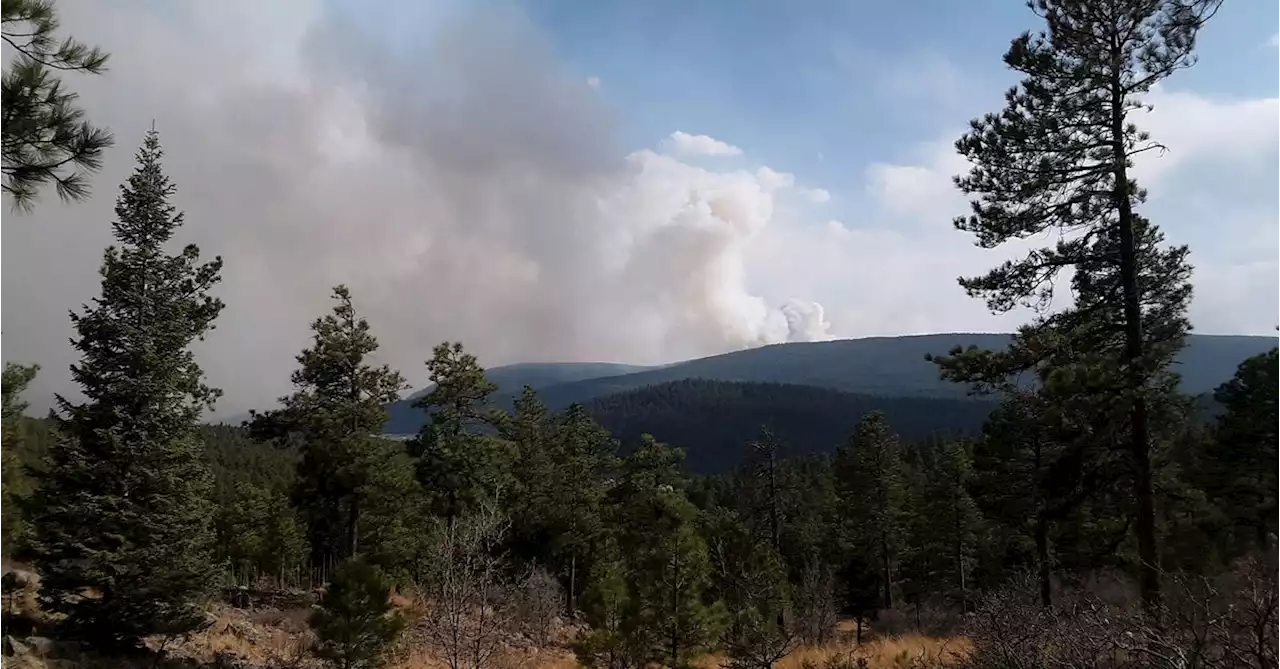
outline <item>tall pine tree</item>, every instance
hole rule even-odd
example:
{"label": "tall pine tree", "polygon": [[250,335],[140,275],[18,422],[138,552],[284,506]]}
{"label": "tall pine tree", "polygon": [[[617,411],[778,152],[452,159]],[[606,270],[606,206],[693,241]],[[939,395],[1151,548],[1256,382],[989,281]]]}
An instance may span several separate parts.
{"label": "tall pine tree", "polygon": [[498,496],[510,483],[510,468],[515,456],[509,442],[485,435],[483,431],[501,420],[487,408],[488,399],[498,387],[485,378],[483,369],[474,355],[467,353],[461,343],[444,342],[434,347],[432,358],[426,362],[433,388],[415,401],[414,406],[428,412],[429,419],[416,438],[408,444],[409,453],[418,459],[416,465],[418,477],[431,501],[432,510],[451,524],[459,516]]}
{"label": "tall pine tree", "polygon": [[33,549],[43,580],[40,603],[48,611],[67,615],[68,632],[96,647],[130,647],[146,634],[187,632],[200,626],[204,618],[192,601],[214,581],[211,550],[211,479],[196,432],[200,415],[220,393],[206,385],[189,347],[211,329],[224,304],[208,292],[220,280],[221,259],[201,264],[197,246],[189,245],[173,256],[164,252],[184,218],[169,202],[176,189],[162,171],[160,139],[153,128],[137,155],[138,167],[121,190],[112,231],[120,246],[106,249],[102,271],[102,295],[72,319],[78,336],[72,341],[82,359],[70,369],[87,400],[78,404],[58,396],[57,440],[39,477]]}
{"label": "tall pine tree", "polygon": [[835,475],[844,517],[842,536],[857,563],[866,566],[868,579],[876,583],[880,592],[880,604],[887,609],[893,608],[894,573],[902,546],[905,492],[902,479],[902,454],[896,435],[891,433],[882,413],[872,412],[861,419],[848,443],[841,445],[835,457]]}
{"label": "tall pine tree", "polygon": [[386,365],[374,366],[366,359],[379,348],[366,319],[358,316],[348,289],[341,284],[333,289],[334,311],[313,322],[314,344],[296,356],[300,367],[290,377],[297,391],[280,399],[283,408],[261,414],[254,412],[249,425],[256,437],[299,446],[301,453],[294,496],[308,527],[313,566],[328,568],[359,553],[360,519],[375,469],[388,466],[392,453],[378,446],[382,427],[387,419],[386,404],[397,400],[407,384],[401,375]]}
{"label": "tall pine tree", "polygon": [[[1162,148],[1134,125],[1131,115],[1144,107],[1140,97],[1171,73],[1194,64],[1195,35],[1222,0],[1031,0],[1030,7],[1047,22],[1047,32],[1015,38],[1003,60],[1025,78],[1006,94],[1006,109],[973,121],[970,132],[957,141],[956,149],[974,165],[968,174],[955,179],[961,191],[973,196],[972,215],[956,219],[956,228],[973,234],[984,249],[1048,232],[1059,233],[1055,247],[1034,249],[1023,259],[1005,263],[983,276],[960,280],[970,295],[984,297],[992,310],[1003,313],[1021,302],[1045,307],[1054,294],[1054,279],[1065,267],[1084,271],[1085,279],[1105,278],[1115,289],[1095,293],[1099,304],[1116,313],[1120,339],[1112,344],[1123,381],[1123,407],[1129,424],[1126,439],[1136,497],[1136,531],[1144,602],[1156,603],[1159,592],[1148,392],[1152,379],[1162,367],[1162,354],[1149,343],[1142,310],[1160,283],[1179,284],[1178,277],[1143,277],[1142,236],[1145,224],[1135,210],[1147,196],[1130,175],[1134,155]],[[1177,324],[1186,302],[1172,299],[1165,320]]]}

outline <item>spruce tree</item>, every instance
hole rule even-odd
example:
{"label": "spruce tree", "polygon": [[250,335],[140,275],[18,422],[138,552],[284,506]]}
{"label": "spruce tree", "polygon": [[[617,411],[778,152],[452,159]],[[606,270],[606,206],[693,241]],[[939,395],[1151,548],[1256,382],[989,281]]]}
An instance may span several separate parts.
{"label": "spruce tree", "polygon": [[208,292],[220,280],[221,259],[201,264],[197,247],[189,244],[174,256],[164,251],[184,219],[169,202],[176,189],[162,171],[160,139],[153,128],[137,154],[138,167],[121,190],[112,231],[120,246],[106,249],[102,271],[102,295],[71,318],[78,336],[72,341],[82,359],[70,369],[87,400],[76,404],[58,395],[57,439],[39,476],[33,549],[42,576],[41,603],[46,611],[65,614],[69,633],[97,647],[129,647],[148,634],[181,634],[195,629],[205,620],[193,601],[216,580],[211,555],[211,479],[197,434],[198,420],[220,393],[206,385],[189,347],[211,329],[224,304]]}
{"label": "spruce tree", "polygon": [[[1155,604],[1159,591],[1148,395],[1151,379],[1162,367],[1162,355],[1151,346],[1144,325],[1144,306],[1161,283],[1179,284],[1178,277],[1143,276],[1141,237],[1145,223],[1135,210],[1147,197],[1130,175],[1134,155],[1163,148],[1135,126],[1131,115],[1145,106],[1140,97],[1171,73],[1194,64],[1195,35],[1222,0],[1033,0],[1028,4],[1048,24],[1046,33],[1025,33],[1013,41],[1003,60],[1025,78],[1006,94],[1006,109],[971,122],[971,131],[957,141],[956,149],[974,165],[968,174],[955,179],[960,190],[974,197],[971,216],[955,219],[956,228],[975,235],[979,246],[992,249],[1008,241],[1054,232],[1060,240],[1054,247],[1033,249],[1024,259],[1006,262],[984,276],[960,279],[969,294],[984,298],[993,311],[1006,312],[1021,302],[1044,308],[1054,296],[1054,278],[1066,267],[1084,271],[1085,279],[1104,278],[1116,289],[1097,293],[1098,303],[1117,313],[1118,338],[1106,342],[1120,371],[1124,393],[1120,406],[1128,416],[1127,448],[1137,500],[1135,530],[1139,549],[1140,581],[1145,603]],[[1181,312],[1164,314],[1175,325]],[[1168,306],[1185,309],[1185,303],[1175,299]]]}
{"label": "spruce tree", "polygon": [[76,105],[77,94],[64,90],[59,72],[77,72],[100,74],[104,72],[108,55],[95,47],[90,47],[69,37],[59,41],[55,37],[59,24],[52,0],[4,0],[2,7],[3,41],[16,52],[6,66],[0,86],[3,168],[3,189],[17,208],[30,209],[40,189],[51,183],[63,200],[81,200],[89,197],[88,174],[99,170],[103,150],[113,144],[111,133],[86,121],[83,110]]}
{"label": "spruce tree", "polygon": [[402,376],[387,365],[375,366],[367,360],[379,347],[367,320],[358,315],[349,290],[341,284],[333,289],[334,312],[312,322],[314,344],[296,356],[300,367],[290,377],[296,389],[292,395],[280,398],[282,409],[251,414],[250,427],[255,437],[298,446],[301,453],[294,496],[307,525],[313,566],[326,567],[359,554],[360,519],[374,470],[387,466],[391,452],[378,448],[382,427],[388,417],[385,405],[396,400],[407,385]]}

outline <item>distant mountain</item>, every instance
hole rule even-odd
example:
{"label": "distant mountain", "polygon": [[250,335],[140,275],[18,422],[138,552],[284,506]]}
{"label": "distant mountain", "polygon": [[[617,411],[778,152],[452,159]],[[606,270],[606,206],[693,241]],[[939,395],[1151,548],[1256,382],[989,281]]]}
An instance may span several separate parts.
{"label": "distant mountain", "polygon": [[830,451],[850,435],[857,421],[869,411],[883,411],[890,426],[905,440],[976,434],[997,403],[984,398],[876,397],[804,385],[718,381],[690,379],[655,385],[595,399],[585,406],[590,414],[622,442],[624,450],[630,450],[646,432],[661,441],[682,447],[686,451],[685,470],[701,474],[725,472],[739,463],[747,443],[758,437],[761,427],[768,427],[782,446],[784,457]]}
{"label": "distant mountain", "polygon": [[[657,368],[644,366],[615,363],[520,363],[492,368],[485,371],[486,378],[498,386],[498,393],[508,403],[499,405],[510,407],[508,398],[517,396],[526,385],[538,389],[602,377],[620,376],[638,373]],[[383,431],[388,434],[403,434],[416,433],[425,421],[422,410],[412,407],[413,401],[430,390],[429,386],[412,393],[405,399],[388,406],[390,417]]]}
{"label": "distant mountain", "polygon": [[[485,374],[500,387],[494,405],[508,409],[526,384],[538,390],[544,402],[553,410],[615,394],[687,379],[804,385],[876,397],[907,398],[964,399],[969,393],[965,386],[940,380],[935,366],[923,359],[926,354],[943,354],[955,347],[1005,348],[1011,339],[1009,334],[944,334],[870,338],[772,345],[656,367],[606,363],[525,363],[491,368]],[[1203,335],[1192,335],[1178,359],[1177,370],[1183,377],[1182,390],[1193,395],[1208,393],[1233,375],[1239,362],[1277,346],[1276,337]],[[426,420],[422,412],[411,407],[412,398],[389,405],[390,418],[384,430],[389,434],[415,434]]]}
{"label": "distant mountain", "polygon": [[[554,409],[633,389],[693,378],[729,381],[785,383],[814,386],[874,396],[956,398],[968,396],[968,387],[939,379],[936,366],[923,359],[926,354],[945,354],[955,347],[1006,348],[1010,341],[1010,334],[939,334],[931,335],[853,339],[824,342],[780,344],[719,355],[620,376],[603,377],[545,387],[539,391],[544,401]],[[1245,359],[1276,347],[1276,337],[1192,335],[1177,362],[1184,392],[1194,395],[1209,392],[1235,374],[1236,366]]]}

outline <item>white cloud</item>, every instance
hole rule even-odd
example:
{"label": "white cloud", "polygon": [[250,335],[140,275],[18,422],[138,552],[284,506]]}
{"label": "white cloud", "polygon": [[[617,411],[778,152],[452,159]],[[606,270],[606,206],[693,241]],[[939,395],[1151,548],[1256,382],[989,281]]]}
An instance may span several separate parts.
{"label": "white cloud", "polygon": [[596,76],[589,76],[586,80],[587,85],[594,90],[599,90],[601,86],[601,79]]}
{"label": "white cloud", "polygon": [[742,156],[742,150],[738,147],[706,135],[686,133],[682,131],[674,131],[664,144],[664,149],[674,155],[687,157],[708,156]]}
{"label": "white cloud", "polygon": [[1272,47],[1280,47],[1280,33],[1274,33],[1270,38],[1267,44]]}
{"label": "white cloud", "polygon": [[828,203],[831,199],[831,193],[825,189],[819,188],[805,188],[800,191],[802,196],[812,203],[817,204]]}

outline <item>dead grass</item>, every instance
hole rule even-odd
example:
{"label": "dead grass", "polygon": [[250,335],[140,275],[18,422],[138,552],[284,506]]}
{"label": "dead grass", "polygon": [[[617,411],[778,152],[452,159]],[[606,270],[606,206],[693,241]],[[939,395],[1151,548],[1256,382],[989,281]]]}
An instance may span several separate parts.
{"label": "dead grass", "polygon": [[[209,628],[184,640],[166,644],[160,639],[150,639],[148,644],[154,651],[164,645],[169,661],[160,666],[211,666],[218,657],[248,662],[251,666],[308,668],[318,666],[306,657],[311,638],[306,622],[308,609],[277,610],[273,609],[244,610],[212,603],[209,610],[217,617]],[[846,619],[837,628],[835,642],[819,647],[802,647],[780,662],[776,669],[825,669],[833,658],[847,660],[866,658],[868,669],[912,669],[919,666],[945,667],[964,657],[971,650],[968,640],[961,637],[934,637],[918,634],[874,635],[864,629],[867,637],[861,645],[855,643],[856,627]],[[496,665],[502,669],[576,669],[580,666],[567,645],[575,630],[566,627],[555,634],[556,645],[546,648],[510,647]],[[430,653],[422,638],[410,631],[389,656],[388,669],[447,669],[445,664]],[[5,658],[4,666],[56,669],[90,669],[120,665],[86,656],[70,659]],[[3,602],[11,624],[18,617],[43,622],[33,592],[23,592]],[[700,669],[720,669],[728,659],[721,653],[705,655],[693,664]],[[402,604],[410,616],[416,615],[410,599],[403,598]]]}
{"label": "dead grass", "polygon": [[947,666],[955,664],[966,656],[970,648],[968,641],[962,637],[934,637],[917,634],[905,634],[867,639],[860,645],[850,642],[839,642],[820,647],[804,647],[779,662],[776,669],[801,669],[805,667],[824,667],[831,658],[839,656],[865,657],[870,669],[907,669],[914,666]]}

